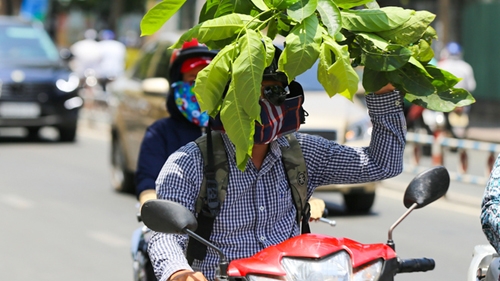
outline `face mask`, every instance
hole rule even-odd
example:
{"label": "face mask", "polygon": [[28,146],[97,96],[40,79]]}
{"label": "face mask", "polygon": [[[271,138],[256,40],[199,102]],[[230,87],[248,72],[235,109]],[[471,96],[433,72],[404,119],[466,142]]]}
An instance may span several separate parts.
{"label": "face mask", "polygon": [[[262,123],[255,122],[254,144],[265,144],[269,143],[283,135],[297,131],[302,123],[304,122],[304,111],[302,108],[303,98],[302,94],[297,96],[287,98],[281,105],[277,106],[265,99],[261,99],[259,103],[261,107],[261,111],[260,115]],[[217,115],[212,122],[212,129],[219,131],[224,131],[222,123],[220,119],[220,115]]]}
{"label": "face mask", "polygon": [[201,112],[201,110],[194,93],[192,90],[194,86],[194,82],[184,82],[180,81],[172,84],[174,90],[174,94],[175,102],[179,110],[183,115],[187,119],[191,122],[201,127],[205,127],[208,125],[209,115],[205,112]]}
{"label": "face mask", "polygon": [[302,97],[300,96],[289,98],[284,100],[281,105],[275,105],[266,99],[261,99],[259,103],[261,107],[261,123],[256,122],[255,126],[254,143],[257,144],[266,144],[271,142],[283,135],[289,134],[298,130],[303,119],[300,114],[302,101]]}

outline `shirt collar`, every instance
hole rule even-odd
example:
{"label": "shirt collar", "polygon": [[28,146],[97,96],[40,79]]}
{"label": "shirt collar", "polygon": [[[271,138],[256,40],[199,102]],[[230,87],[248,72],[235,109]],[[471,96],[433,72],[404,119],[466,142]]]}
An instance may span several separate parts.
{"label": "shirt collar", "polygon": [[[277,157],[281,157],[282,153],[281,152],[281,148],[284,147],[289,148],[290,146],[289,142],[285,136],[282,136],[277,139],[271,142],[270,145],[270,153]],[[225,146],[227,150],[228,156],[228,158],[232,159],[236,159],[236,155],[235,148],[234,144],[232,143],[227,135],[228,134],[223,133],[222,135]]]}

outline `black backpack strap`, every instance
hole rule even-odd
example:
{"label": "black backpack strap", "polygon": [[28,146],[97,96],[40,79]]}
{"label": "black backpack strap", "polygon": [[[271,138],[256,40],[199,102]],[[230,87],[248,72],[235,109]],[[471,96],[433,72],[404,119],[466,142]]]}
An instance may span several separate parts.
{"label": "black backpack strap", "polygon": [[[196,140],[195,141],[199,147],[203,157],[204,165],[204,176],[198,197],[196,203],[196,207],[198,226],[196,233],[205,239],[210,241],[210,236],[212,232],[215,218],[219,213],[227,192],[228,172],[229,171],[227,157],[222,136],[219,132],[211,131],[209,126],[206,134]],[[189,241],[186,256],[191,265],[194,259],[201,260],[205,258],[207,249],[206,246],[195,239],[190,238]]]}
{"label": "black backpack strap", "polygon": [[310,215],[310,206],[307,200],[307,191],[308,176],[305,162],[300,145],[297,140],[294,133],[286,135],[286,137],[289,143],[289,147],[281,147],[283,161],[286,173],[291,190],[293,199],[297,212],[296,217],[297,223],[302,225],[301,233],[310,233],[309,221]]}

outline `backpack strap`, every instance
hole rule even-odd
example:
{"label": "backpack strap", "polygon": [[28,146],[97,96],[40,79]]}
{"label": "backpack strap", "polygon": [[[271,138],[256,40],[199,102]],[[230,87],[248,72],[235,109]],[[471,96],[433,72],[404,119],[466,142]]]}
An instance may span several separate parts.
{"label": "backpack strap", "polygon": [[294,133],[285,136],[289,143],[290,147],[281,147],[283,163],[291,190],[297,213],[296,218],[298,224],[302,223],[302,233],[310,233],[309,221],[310,215],[310,207],[307,201],[307,191],[308,176],[305,162],[300,145]]}
{"label": "backpack strap", "polygon": [[[212,130],[209,134],[202,136],[195,140],[202,154],[204,162],[204,175],[197,200],[196,205],[196,213],[202,213],[211,217],[215,217],[219,214],[221,206],[226,196],[228,181],[228,176],[229,170],[227,157],[221,133]],[[211,140],[213,140],[213,144],[210,144]],[[213,157],[212,160],[208,158]],[[206,148],[211,147],[211,149]]]}
{"label": "backpack strap", "polygon": [[[208,130],[207,134],[202,136],[194,141],[198,146],[203,157],[204,165],[204,175],[196,203],[195,210],[198,215],[197,219],[198,223],[197,234],[207,240],[209,240],[213,229],[215,218],[219,213],[223,202],[226,196],[228,181],[229,166],[222,136],[219,132]],[[201,260],[205,259],[207,247],[197,240],[190,237],[186,256],[191,265],[194,259]]]}

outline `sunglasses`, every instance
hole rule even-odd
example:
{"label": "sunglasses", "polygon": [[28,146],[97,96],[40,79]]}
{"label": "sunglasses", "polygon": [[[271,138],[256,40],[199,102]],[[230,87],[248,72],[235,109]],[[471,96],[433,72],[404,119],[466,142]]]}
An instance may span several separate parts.
{"label": "sunglasses", "polygon": [[278,106],[282,105],[285,101],[288,93],[285,89],[285,88],[279,85],[271,85],[269,86],[265,86],[263,89],[263,94],[266,99],[272,104]]}

